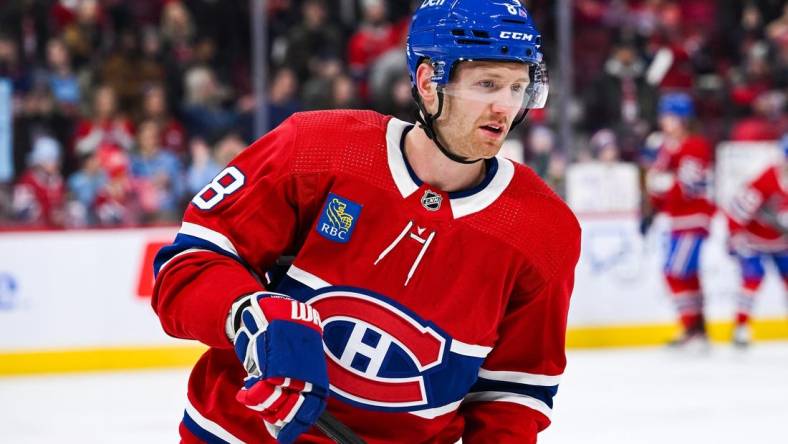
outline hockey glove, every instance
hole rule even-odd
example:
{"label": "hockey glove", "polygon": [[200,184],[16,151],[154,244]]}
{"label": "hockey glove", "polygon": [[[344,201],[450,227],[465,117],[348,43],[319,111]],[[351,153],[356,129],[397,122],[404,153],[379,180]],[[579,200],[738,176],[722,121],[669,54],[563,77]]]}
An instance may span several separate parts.
{"label": "hockey glove", "polygon": [[244,386],[237,394],[237,400],[252,409],[260,412],[269,433],[281,443],[291,443],[302,433],[311,427],[325,408],[328,391],[328,377],[323,347],[321,322],[316,310],[285,295],[267,292],[260,292],[240,299],[234,303],[228,319],[227,332],[234,344],[236,353],[248,373]]}

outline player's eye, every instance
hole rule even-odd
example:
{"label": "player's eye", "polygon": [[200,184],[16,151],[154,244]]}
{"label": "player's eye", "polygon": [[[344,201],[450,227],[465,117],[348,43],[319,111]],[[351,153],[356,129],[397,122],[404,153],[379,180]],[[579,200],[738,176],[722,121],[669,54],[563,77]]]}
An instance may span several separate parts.
{"label": "player's eye", "polygon": [[520,94],[524,89],[523,85],[518,83],[516,83],[511,86],[511,88],[512,92]]}
{"label": "player's eye", "polygon": [[494,81],[490,80],[482,80],[478,82],[477,81],[477,85],[483,88],[488,89],[494,89],[496,86]]}

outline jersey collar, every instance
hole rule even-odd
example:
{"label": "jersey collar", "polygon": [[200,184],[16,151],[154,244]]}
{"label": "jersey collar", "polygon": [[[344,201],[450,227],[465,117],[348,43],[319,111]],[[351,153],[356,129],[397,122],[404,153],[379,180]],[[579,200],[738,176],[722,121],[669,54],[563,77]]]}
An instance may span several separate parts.
{"label": "jersey collar", "polygon": [[[487,173],[483,181],[475,187],[467,190],[449,193],[452,212],[455,219],[469,215],[483,210],[497,200],[508,186],[514,175],[514,166],[511,161],[502,157],[497,156],[488,161]],[[392,117],[388,124],[386,137],[387,143],[387,155],[389,167],[394,181],[403,198],[407,198],[419,189],[423,182],[415,174],[403,154],[403,148],[405,135],[414,125]]]}

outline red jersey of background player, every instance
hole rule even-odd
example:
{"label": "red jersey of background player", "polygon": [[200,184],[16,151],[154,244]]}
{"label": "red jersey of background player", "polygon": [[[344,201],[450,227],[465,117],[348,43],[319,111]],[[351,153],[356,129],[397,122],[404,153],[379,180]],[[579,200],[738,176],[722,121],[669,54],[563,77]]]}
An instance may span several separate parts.
{"label": "red jersey of background player", "polygon": [[785,233],[788,226],[788,194],[780,166],[772,166],[767,169],[734,198],[728,211],[729,229],[732,236],[745,235],[748,247],[760,252],[770,252],[785,251],[788,247],[788,238]]}
{"label": "red jersey of background player", "polygon": [[649,187],[649,196],[655,209],[670,216],[672,232],[693,232],[708,234],[711,217],[715,211],[715,206],[710,199],[710,186],[713,157],[711,145],[702,137],[697,135],[690,135],[674,149],[664,146],[660,148],[657,158],[650,172],[657,179],[652,182],[662,182]]}
{"label": "red jersey of background player", "polygon": [[[547,426],[560,375],[565,368],[564,339],[575,265],[579,254],[579,225],[569,209],[532,171],[500,157],[488,160],[485,179],[472,190],[448,194],[419,180],[403,154],[403,142],[412,125],[370,111],[298,113],[243,152],[192,201],[174,244],[158,253],[155,266],[158,275],[152,302],[166,331],[173,336],[200,340],[211,347],[195,366],[189,383],[188,402],[182,426],[196,436],[255,443],[273,443],[259,415],[234,399],[246,375],[224,330],[231,303],[262,288],[262,277],[282,254],[296,257],[278,284],[267,285],[315,308],[323,319],[325,351],[331,392],[327,410],[371,443],[457,442],[535,443],[536,433]],[[313,428],[299,442],[330,442]]]}

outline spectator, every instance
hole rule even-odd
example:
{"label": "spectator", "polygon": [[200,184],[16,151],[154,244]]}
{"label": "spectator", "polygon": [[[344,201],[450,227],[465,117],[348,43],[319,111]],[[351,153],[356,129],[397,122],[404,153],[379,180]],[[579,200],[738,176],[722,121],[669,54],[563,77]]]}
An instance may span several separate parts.
{"label": "spectator", "polygon": [[298,87],[298,81],[293,70],[286,68],[281,68],[274,77],[269,90],[268,99],[268,110],[269,124],[268,128],[272,129],[276,127],[288,117],[294,113],[301,110],[302,106],[297,97]]}
{"label": "spectator", "polygon": [[189,145],[191,157],[191,162],[188,167],[186,175],[187,189],[189,195],[194,196],[217,175],[223,168],[215,159],[211,148],[202,138],[193,138]]}
{"label": "spectator", "polygon": [[613,163],[618,161],[620,156],[620,150],[615,132],[609,129],[603,129],[596,132],[590,139],[590,150],[594,159],[607,163]]}
{"label": "spectator", "polygon": [[184,127],[180,122],[170,115],[167,104],[166,94],[164,88],[161,84],[153,84],[146,89],[143,96],[142,116],[141,120],[151,120],[156,122],[161,129],[161,147],[181,157],[185,156],[186,134]]}
{"label": "spectator", "polygon": [[332,86],[332,97],[328,108],[335,109],[359,109],[362,105],[359,99],[355,82],[347,75],[341,75],[334,79]]}
{"label": "spectator", "polygon": [[227,90],[218,82],[214,73],[209,67],[203,66],[191,68],[186,74],[184,80],[186,92],[186,104],[183,110],[186,128],[189,134],[206,138],[214,137],[233,128],[237,120],[236,114],[232,111],[224,108],[223,103],[228,96]]}
{"label": "spectator", "polygon": [[183,181],[184,172],[182,165],[175,155],[167,151],[162,150],[160,144],[161,137],[159,125],[153,121],[146,121],[140,124],[137,134],[137,149],[131,158],[130,170],[133,178],[145,180],[151,185],[155,203],[151,208],[146,208],[148,213],[145,217],[147,221],[175,221],[179,216],[180,204],[185,192]]}
{"label": "spectator", "polygon": [[548,171],[555,146],[555,136],[552,130],[545,126],[532,126],[528,135],[527,148],[530,154],[527,156],[527,165],[531,167],[541,178],[546,179],[548,176]]}
{"label": "spectator", "polygon": [[360,82],[359,89],[363,98],[368,98],[368,94],[366,82],[369,70],[376,59],[381,55],[398,45],[400,36],[396,34],[396,30],[387,19],[386,12],[386,7],[383,0],[362,0],[362,21],[356,32],[352,35],[348,43],[348,55],[349,71],[352,77]]}
{"label": "spectator", "polygon": [[754,114],[744,118],[737,122],[731,131],[730,140],[770,141],[779,139],[781,135],[788,132],[788,116],[785,112],[786,100],[785,93],[775,90],[760,94],[755,100],[753,106]]}
{"label": "spectator", "polygon": [[72,114],[76,113],[81,100],[81,92],[79,82],[76,75],[73,71],[71,65],[70,56],[67,48],[62,40],[56,38],[49,41],[47,45],[47,61],[48,69],[46,73],[48,84],[55,100],[67,113]]}
{"label": "spectator", "polygon": [[12,83],[14,95],[18,97],[24,93],[26,93],[32,88],[33,80],[31,75],[21,62],[20,64],[18,48],[16,42],[10,36],[0,32],[0,76],[9,79]]}
{"label": "spectator", "polygon": [[288,66],[294,70],[301,85],[306,82],[310,74],[310,66],[316,56],[334,53],[342,46],[342,36],[337,26],[327,21],[326,3],[322,0],[304,0],[302,7],[303,21],[291,30],[286,39],[285,60]]}
{"label": "spectator", "polygon": [[133,145],[133,129],[130,121],[118,113],[115,91],[109,85],[102,85],[95,90],[93,100],[93,113],[91,119],[84,119],[77,125],[75,141],[75,148],[78,155],[82,156],[95,151],[100,147],[130,150]]}
{"label": "spectator", "polygon": [[219,140],[216,145],[215,154],[216,162],[223,168],[230,163],[230,161],[243,151],[247,146],[243,139],[236,133],[229,133]]}
{"label": "spectator", "polygon": [[128,155],[121,151],[108,152],[103,161],[103,167],[107,172],[107,182],[97,194],[95,204],[95,213],[99,226],[133,226],[139,224],[143,213],[139,190],[145,186],[140,186],[140,182],[133,181],[129,173],[129,162]]}
{"label": "spectator", "polygon": [[67,181],[68,189],[75,207],[79,210],[73,210],[73,213],[82,215],[82,219],[78,225],[94,225],[97,221],[96,216],[93,212],[95,208],[96,199],[100,191],[106,186],[107,180],[107,173],[102,167],[100,156],[96,151],[82,156],[80,169],[70,176]]}
{"label": "spectator", "polygon": [[29,226],[54,227],[62,227],[64,223],[64,211],[65,197],[63,179],[60,173],[61,149],[60,145],[54,138],[43,136],[36,140],[28,160],[28,168],[21,176],[14,189],[12,206],[16,219]]}
{"label": "spectator", "polygon": [[330,108],[332,100],[332,86],[336,78],[342,74],[343,67],[341,61],[333,55],[326,54],[315,58],[314,64],[314,74],[303,87],[302,96],[304,104],[304,108],[310,110],[325,109]]}
{"label": "spectator", "polygon": [[585,129],[595,131],[605,128],[613,128],[626,142],[625,149],[629,158],[633,157],[637,148],[656,120],[657,90],[646,82],[643,63],[638,54],[635,47],[628,43],[621,43],[615,47],[604,68],[604,72],[596,79],[588,89],[585,98],[586,107],[585,114]]}
{"label": "spectator", "polygon": [[101,51],[99,51],[104,43],[104,30],[105,24],[98,0],[80,0],[74,10],[75,16],[74,20],[68,19],[62,34],[64,42],[73,58],[74,65],[78,70],[84,68],[89,69],[88,63],[94,60]]}

